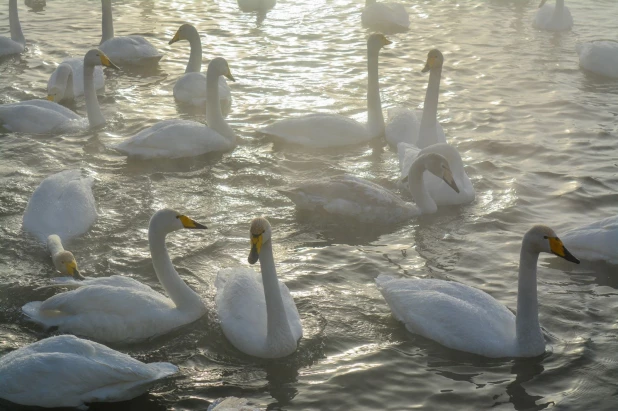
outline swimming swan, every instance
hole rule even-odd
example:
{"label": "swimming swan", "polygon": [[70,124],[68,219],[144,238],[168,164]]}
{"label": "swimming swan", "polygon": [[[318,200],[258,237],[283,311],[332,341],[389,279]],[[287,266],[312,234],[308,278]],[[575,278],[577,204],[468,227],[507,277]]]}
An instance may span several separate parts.
{"label": "swimming swan", "polygon": [[379,92],[378,71],[378,57],[379,51],[382,47],[392,43],[381,34],[371,34],[367,41],[368,77],[367,100],[368,120],[366,125],[344,116],[333,114],[313,114],[281,120],[259,130],[262,133],[275,136],[288,142],[316,148],[335,147],[363,143],[384,134],[384,123]]}
{"label": "swimming swan", "polygon": [[276,4],[276,0],[237,0],[238,5],[241,10],[245,12],[265,12],[273,8]]}
{"label": "swimming swan", "polygon": [[293,299],[286,285],[278,281],[272,249],[272,233],[270,223],[264,218],[255,218],[251,224],[250,230],[251,250],[247,262],[254,264],[260,259],[261,277],[251,269],[242,267],[223,269],[218,272],[216,282],[216,300],[217,311],[223,332],[229,341],[239,350],[249,355],[262,358],[278,358],[287,356],[296,351],[298,342],[303,333],[299,314]]}
{"label": "swimming swan", "polygon": [[208,125],[193,121],[174,119],[159,122],[152,126],[141,131],[137,134],[114,146],[119,151],[127,155],[145,158],[157,158],[161,157],[176,158],[194,156],[217,151],[228,151],[235,147],[236,141],[235,133],[225,121],[221,112],[218,93],[218,79],[222,74],[232,81],[235,81],[230,71],[227,61],[222,58],[215,58],[209,64],[207,72],[207,105],[206,116]]}
{"label": "swimming swan", "polygon": [[618,264],[618,216],[613,216],[566,232],[563,236],[563,242],[579,256],[582,260],[597,261],[604,261],[613,264]]}
{"label": "swimming swan", "polygon": [[403,5],[398,3],[377,3],[376,0],[366,0],[364,8],[361,15],[361,21],[364,26],[385,33],[393,33],[402,32],[408,30],[410,22],[408,13]]}
{"label": "swimming swan", "polygon": [[454,179],[447,160],[439,154],[429,153],[418,156],[413,163],[405,180],[416,204],[406,202],[394,193],[379,185],[361,178],[347,175],[334,177],[319,181],[310,182],[289,190],[278,190],[296,204],[297,208],[312,211],[323,211],[333,215],[357,219],[363,222],[389,224],[399,223],[419,215],[437,212],[437,204],[430,196],[424,184],[423,175],[426,170],[443,180],[455,191],[459,191]]}
{"label": "swimming swan", "polygon": [[538,10],[533,21],[533,27],[544,30],[551,31],[563,31],[570,30],[573,25],[573,20],[569,9],[564,4],[564,0],[556,0],[555,6],[545,4],[547,0],[541,0]]}
{"label": "swimming swan", "polygon": [[135,35],[116,37],[114,35],[111,0],[102,0],[102,39],[98,48],[110,57],[109,58],[117,64],[122,66],[127,65],[157,64],[162,56],[150,42],[141,36]]}
{"label": "swimming swan", "polygon": [[[424,102],[424,108],[415,112],[405,108],[397,107],[389,110],[388,113],[389,120],[385,129],[385,137],[387,141],[391,146],[396,147],[398,143],[403,142],[415,145],[421,149],[433,144],[446,142],[445,135],[441,125],[437,121],[437,112],[441,75],[444,59],[442,54],[438,49],[433,49],[428,53],[427,62],[421,72],[430,72],[429,79]],[[420,125],[416,112],[421,118]]]}
{"label": "swimming swan", "polygon": [[[50,77],[47,84],[48,96],[53,96],[53,101],[60,103],[63,102],[69,102],[80,96],[84,95],[83,62],[83,58],[70,58],[63,61],[53,72]],[[97,92],[104,90],[105,84],[102,67],[96,66],[94,70],[94,85]]]}
{"label": "swimming swan", "polygon": [[[196,28],[190,24],[183,24],[177,31],[173,38],[169,42],[170,45],[181,40],[188,40],[190,44],[190,57],[184,75],[178,79],[173,88],[173,94],[176,100],[183,103],[200,106],[206,104],[207,88],[207,82],[206,75],[201,73],[202,57],[202,48],[200,36]],[[231,91],[226,81],[224,76],[219,76],[218,80],[219,96],[222,114],[229,113],[231,105]]]}
{"label": "swimming swan", "polygon": [[25,38],[22,31],[18,15],[17,0],[9,0],[9,22],[11,39],[0,35],[0,57],[8,56],[9,55],[22,53],[25,48]]}
{"label": "swimming swan", "polygon": [[580,66],[584,69],[599,75],[614,78],[618,78],[618,41],[599,40],[576,45],[576,49],[578,53]]}
{"label": "swimming swan", "polygon": [[553,253],[571,262],[580,263],[564,246],[553,230],[546,226],[538,225],[531,228],[524,236],[520,256],[518,288],[517,316],[488,294],[475,288],[457,282],[429,279],[395,278],[382,274],[376,278],[377,285],[397,320],[402,321],[410,332],[424,336],[450,348],[493,358],[508,357],[535,357],[545,352],[545,343],[538,319],[537,282],[536,274],[538,257],[541,252]]}
{"label": "swimming swan", "polygon": [[466,204],[475,200],[475,191],[469,178],[464,169],[462,159],[456,148],[447,143],[440,143],[431,145],[421,150],[417,147],[403,142],[397,145],[402,180],[408,175],[411,165],[418,156],[428,153],[436,153],[442,155],[447,161],[452,172],[453,178],[459,191],[455,192],[450,186],[441,179],[430,173],[425,173],[423,177],[424,184],[432,198],[438,206],[447,205]]}
{"label": "swimming swan", "polygon": [[[104,53],[96,49],[92,49],[84,56],[84,91],[88,121],[65,107],[53,101],[41,100],[31,100],[18,103],[0,105],[0,124],[9,131],[39,134],[48,134],[59,133],[91,127],[97,127],[105,124],[105,120],[100,110],[93,79],[95,66],[102,65],[108,67],[117,68]],[[49,95],[48,100],[54,100],[57,96]]]}
{"label": "swimming swan", "polygon": [[69,276],[78,280],[82,280],[85,279],[78,270],[77,263],[74,256],[71,252],[64,249],[60,237],[52,233],[47,240],[47,248],[51,255],[53,263],[58,273],[59,273],[63,276]]}
{"label": "swimming swan", "polygon": [[165,208],[155,213],[150,221],[148,233],[150,249],[155,272],[161,284],[169,296],[169,299],[148,286],[130,278],[116,275],[110,277],[72,282],[77,289],[61,293],[51,297],[44,302],[36,301],[25,304],[21,309],[31,320],[47,328],[56,326],[60,332],[75,334],[105,343],[134,343],[169,332],[176,328],[199,319],[206,312],[206,308],[199,295],[186,285],[174,268],[167,251],[165,243],[166,235],[181,228],[194,229],[205,229],[206,227],[175,211]]}
{"label": "swimming swan", "polygon": [[0,357],[0,398],[10,401],[17,404],[50,408],[61,407],[75,407],[82,410],[87,409],[90,402],[112,402],[129,400],[145,392],[157,381],[177,373],[178,369],[175,365],[165,362],[158,362],[146,364],[127,355],[100,344],[70,335],[61,335],[44,339],[18,349]]}

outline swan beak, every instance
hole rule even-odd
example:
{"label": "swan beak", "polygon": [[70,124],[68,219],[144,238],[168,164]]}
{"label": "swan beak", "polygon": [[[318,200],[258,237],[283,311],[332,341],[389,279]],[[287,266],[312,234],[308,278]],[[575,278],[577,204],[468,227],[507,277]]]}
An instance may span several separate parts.
{"label": "swan beak", "polygon": [[251,238],[251,248],[250,253],[248,259],[249,264],[255,264],[258,260],[262,245],[262,238],[263,240],[262,234],[258,234],[260,235],[253,235]]}
{"label": "swan beak", "polygon": [[391,41],[384,37],[383,40],[385,46],[388,45],[392,44],[392,41]]}
{"label": "swan beak", "polygon": [[451,171],[450,169],[445,169],[443,176],[443,180],[457,193],[461,192],[460,191],[456,184]]}
{"label": "swan beak", "polygon": [[179,218],[184,228],[191,229],[207,229],[207,227],[206,226],[196,222],[188,217],[183,215],[181,215],[176,218]]}
{"label": "swan beak", "polygon": [[54,96],[52,95],[48,95],[47,98],[48,101],[52,101],[53,103],[54,99]]}
{"label": "swan beak", "polygon": [[101,52],[100,56],[101,64],[106,67],[109,67],[115,69],[119,69],[119,67],[114,64],[106,55]]}
{"label": "swan beak", "polygon": [[180,40],[179,33],[179,31],[177,31],[174,36],[168,43],[168,45],[170,45]]}
{"label": "swan beak", "polygon": [[561,240],[557,237],[549,237],[548,239],[550,244],[550,248],[552,253],[565,259],[568,261],[578,264],[581,262],[566,249]]}
{"label": "swan beak", "polygon": [[435,63],[435,57],[429,57],[424,67],[421,72],[424,73],[432,69]]}
{"label": "swan beak", "polygon": [[86,278],[82,276],[77,267],[77,264],[75,260],[65,263],[66,270],[67,268],[67,273],[75,279],[80,280],[82,280]]}
{"label": "swan beak", "polygon": [[540,9],[544,4],[545,4],[547,0],[541,0],[541,2],[539,6]]}
{"label": "swan beak", "polygon": [[225,74],[224,74],[226,78],[227,78],[232,81],[235,82],[235,78],[232,75],[230,70],[228,68],[228,72]]}

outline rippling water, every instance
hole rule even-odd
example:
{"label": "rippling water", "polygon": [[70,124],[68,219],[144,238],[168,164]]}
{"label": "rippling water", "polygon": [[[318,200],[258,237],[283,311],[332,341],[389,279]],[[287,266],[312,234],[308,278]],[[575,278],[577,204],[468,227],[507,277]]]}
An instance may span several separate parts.
{"label": "rippling water", "polygon": [[[616,36],[616,0],[567,1],[576,23],[571,33],[548,33],[530,27],[538,1],[404,1],[411,15],[411,31],[388,36],[394,43],[380,53],[380,76],[383,107],[422,105],[428,75],[420,73],[428,50],[439,47],[445,57],[438,115],[450,142],[459,148],[478,195],[474,204],[447,208],[396,227],[367,227],[298,212],[275,188],[315,177],[352,173],[393,188],[398,171],[396,152],[363,146],[337,150],[307,151],[275,143],[255,132],[256,128],[290,116],[317,111],[339,113],[361,118],[366,110],[366,31],[360,24],[361,0],[280,0],[262,23],[251,13],[240,13],[235,1],[114,1],[115,34],[144,34],[165,56],[157,68],[147,73],[106,72],[106,94],[99,100],[108,124],[103,130],[48,137],[0,132],[0,352],[6,352],[46,336],[23,317],[19,308],[28,301],[48,298],[54,290],[36,290],[53,271],[43,246],[20,230],[23,212],[33,190],[44,177],[67,168],[80,168],[96,179],[94,190],[100,217],[88,233],[69,244],[86,276],[127,274],[160,290],[151,264],[146,236],[149,217],[161,207],[172,207],[209,226],[207,232],[180,232],[167,238],[173,261],[182,277],[203,296],[210,310],[202,320],[146,344],[117,348],[145,361],[168,361],[181,366],[181,377],[158,385],[151,393],[120,405],[96,405],[94,409],[204,409],[214,398],[230,395],[247,397],[258,406],[285,410],[468,409],[614,409],[618,405],[617,268],[603,264],[573,265],[553,257],[542,257],[539,270],[540,319],[547,342],[547,353],[537,359],[491,360],[451,350],[409,333],[393,319],[373,280],[379,273],[448,279],[479,287],[513,310],[516,306],[517,268],[522,234],[533,224],[542,221],[558,232],[617,213],[618,199],[617,128],[618,84],[581,72],[574,46],[579,42]],[[306,331],[298,352],[287,359],[263,362],[241,354],[225,340],[214,314],[214,279],[219,268],[247,263],[249,222],[255,215],[269,216],[274,229],[274,250],[280,277],[292,290]],[[205,60],[225,56],[237,81],[231,85],[234,101],[228,120],[241,139],[233,152],[181,160],[134,161],[119,155],[109,146],[164,118],[205,119],[199,111],[186,112],[175,104],[171,89],[188,62],[189,42],[166,44],[183,22],[194,23],[202,35]],[[19,11],[28,49],[22,56],[0,61],[0,103],[45,97],[47,79],[60,59],[81,55],[100,42],[100,3],[96,1],[49,0],[44,11],[31,12],[20,2]],[[0,11],[0,30],[8,33],[8,15],[5,4]],[[85,116],[83,100],[76,109]]]}

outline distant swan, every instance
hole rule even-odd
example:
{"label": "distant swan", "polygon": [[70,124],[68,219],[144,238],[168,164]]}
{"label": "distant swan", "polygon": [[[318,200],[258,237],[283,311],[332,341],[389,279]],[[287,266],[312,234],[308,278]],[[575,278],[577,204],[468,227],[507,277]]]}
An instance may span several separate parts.
{"label": "distant swan", "polygon": [[262,358],[278,358],[287,356],[296,351],[298,342],[303,333],[299,314],[293,299],[286,285],[278,281],[272,249],[272,233],[270,223],[264,218],[257,218],[252,221],[250,229],[251,249],[248,261],[252,265],[260,260],[261,276],[251,269],[242,267],[223,269],[217,274],[216,285],[217,291],[215,299],[219,318],[225,336],[239,350],[249,355]]}
{"label": "distant swan", "polygon": [[612,216],[566,232],[563,236],[564,243],[578,255],[582,260],[597,261],[605,261],[612,264],[618,264],[618,216]]}
{"label": "distant swan", "polygon": [[361,21],[363,25],[372,29],[385,33],[395,33],[408,30],[410,22],[408,13],[403,5],[398,3],[377,3],[376,0],[366,0],[364,8],[361,15]]}
{"label": "distant swan", "polygon": [[[69,102],[80,96],[84,95],[84,79],[83,75],[84,71],[84,58],[70,58],[63,61],[54,71],[49,78],[47,87],[48,95],[54,101],[59,103],[64,102]],[[102,67],[96,66],[94,70],[94,84],[96,92],[104,90],[105,84],[105,80]]]}
{"label": "distant swan", "polygon": [[82,410],[88,409],[88,403],[125,401],[138,396],[145,392],[158,381],[178,372],[178,367],[166,362],[143,363],[127,355],[97,343],[69,335],[62,335],[44,339],[20,348],[0,357],[0,397],[16,404],[49,408],[64,407],[75,407]]}
{"label": "distant swan", "polygon": [[0,57],[8,56],[9,55],[22,53],[25,48],[25,38],[22,31],[18,15],[17,0],[9,0],[9,17],[10,33],[11,39],[0,35]]}
{"label": "distant swan", "polygon": [[25,304],[21,309],[31,320],[45,327],[57,327],[60,332],[74,334],[105,343],[134,343],[169,332],[176,328],[199,319],[206,312],[206,308],[199,295],[186,285],[174,268],[166,249],[165,240],[167,234],[183,228],[194,229],[205,229],[206,227],[175,211],[164,209],[155,213],[150,221],[148,233],[149,243],[155,273],[170,298],[163,295],[148,286],[130,278],[116,275],[109,277],[86,279],[82,281],[70,281],[66,284],[78,288],[51,297],[45,301],[36,301]]}
{"label": "distant swan", "polygon": [[[173,90],[173,95],[178,102],[199,106],[206,105],[207,88],[207,79],[205,74],[201,73],[202,57],[202,48],[200,36],[196,28],[190,24],[183,24],[177,31],[173,38],[169,42],[170,45],[181,40],[188,40],[190,44],[190,57],[184,75],[179,78],[175,84]],[[232,100],[231,91],[226,81],[224,76],[219,76],[218,80],[219,98],[222,113],[225,114],[229,113]]]}
{"label": "distant swan", "polygon": [[618,78],[618,41],[599,40],[597,41],[587,42],[582,44],[578,44],[576,48],[579,55],[579,63],[582,68],[593,73],[603,76],[614,78]]}
{"label": "distant swan", "polygon": [[536,14],[532,25],[536,28],[549,31],[563,31],[570,30],[573,25],[573,20],[569,9],[564,4],[564,0],[556,0],[555,6],[545,4],[547,0],[541,0],[539,7],[539,9]]}
{"label": "distant swan", "polygon": [[363,143],[384,134],[384,123],[379,92],[378,71],[378,55],[381,48],[392,43],[381,34],[371,34],[367,41],[368,80],[367,97],[367,110],[368,120],[366,125],[344,116],[333,114],[313,114],[285,119],[260,129],[262,133],[275,136],[287,142],[317,148],[335,147]]}
{"label": "distant swan", "polygon": [[376,280],[377,286],[390,307],[394,317],[403,323],[410,332],[424,336],[450,348],[493,358],[508,357],[533,357],[543,354],[545,350],[545,343],[538,319],[537,278],[537,263],[540,252],[553,253],[571,262],[580,263],[564,246],[553,230],[545,226],[538,225],[531,228],[524,236],[520,255],[517,308],[516,315],[488,294],[478,289],[452,281],[429,279],[395,278],[384,274],[379,275]]}
{"label": "distant swan", "polygon": [[58,273],[64,276],[69,276],[78,280],[83,280],[84,278],[78,270],[77,263],[74,256],[71,252],[64,249],[60,238],[58,235],[52,234],[47,238],[47,247],[51,255],[53,263]]}
{"label": "distant swan", "polygon": [[245,12],[265,12],[273,8],[276,4],[276,0],[238,0],[237,2],[240,9]]}

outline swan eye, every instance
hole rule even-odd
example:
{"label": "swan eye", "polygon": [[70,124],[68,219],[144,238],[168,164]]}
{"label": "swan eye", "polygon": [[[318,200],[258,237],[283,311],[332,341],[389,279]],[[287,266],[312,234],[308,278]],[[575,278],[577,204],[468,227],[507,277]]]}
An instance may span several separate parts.
{"label": "swan eye", "polygon": [[547,239],[548,239],[548,236],[545,236],[542,238]]}

